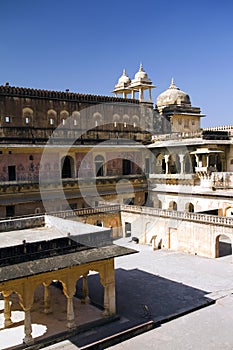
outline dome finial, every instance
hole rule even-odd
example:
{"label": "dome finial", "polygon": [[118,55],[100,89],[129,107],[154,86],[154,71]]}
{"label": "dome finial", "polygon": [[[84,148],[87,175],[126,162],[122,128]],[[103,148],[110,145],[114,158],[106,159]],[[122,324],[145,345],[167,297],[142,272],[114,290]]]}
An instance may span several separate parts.
{"label": "dome finial", "polygon": [[126,73],[126,69],[124,67],[123,72],[123,76],[124,76],[128,75]]}
{"label": "dome finial", "polygon": [[143,65],[141,61],[139,71],[141,72],[145,71],[143,69]]}
{"label": "dome finial", "polygon": [[171,80],[171,84],[169,88],[170,89],[178,89],[178,88],[175,84],[173,76]]}

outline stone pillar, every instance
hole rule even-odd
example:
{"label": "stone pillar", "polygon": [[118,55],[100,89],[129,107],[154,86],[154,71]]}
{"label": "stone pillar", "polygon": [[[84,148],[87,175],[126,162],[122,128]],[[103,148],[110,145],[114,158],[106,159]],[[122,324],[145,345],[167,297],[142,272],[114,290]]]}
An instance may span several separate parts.
{"label": "stone pillar", "polygon": [[139,100],[143,100],[144,98],[144,91],[141,87],[139,90]]}
{"label": "stone pillar", "polygon": [[185,173],[184,168],[184,155],[182,154],[179,155],[180,165],[180,173],[183,174]]}
{"label": "stone pillar", "polygon": [[27,345],[31,345],[34,343],[34,339],[32,337],[31,316],[30,311],[33,304],[34,298],[34,290],[35,286],[31,283],[33,282],[26,281],[23,285],[20,293],[18,293],[19,297],[19,302],[25,314],[24,325],[24,330],[25,336],[23,340],[23,342]]}
{"label": "stone pillar", "polygon": [[7,327],[11,326],[13,323],[11,319],[11,308],[9,298],[11,294],[11,291],[3,291],[2,293],[4,297],[4,326]]}
{"label": "stone pillar", "polygon": [[106,316],[114,315],[116,311],[115,300],[115,284],[113,283],[106,283],[104,287],[104,308],[103,315]]}
{"label": "stone pillar", "polygon": [[207,154],[206,157],[206,166],[208,170],[209,164],[209,154]]}
{"label": "stone pillar", "polygon": [[152,101],[152,90],[153,89],[149,88],[149,100]]}
{"label": "stone pillar", "polygon": [[135,91],[133,89],[131,92],[131,98],[134,99],[135,97]]}
{"label": "stone pillar", "polygon": [[81,302],[85,304],[89,303],[90,299],[89,298],[88,281],[88,272],[84,274],[83,273],[83,278],[82,293],[82,297]]}
{"label": "stone pillar", "polygon": [[48,283],[45,282],[43,283],[44,287],[44,313],[48,314],[52,312],[51,305],[50,292],[49,288],[50,282]]}
{"label": "stone pillar", "polygon": [[67,298],[67,327],[70,328],[74,328],[75,326],[75,319],[73,303],[73,297],[76,291],[76,276],[75,278],[71,275],[69,275],[67,281],[63,283],[63,291],[65,295]]}
{"label": "stone pillar", "polygon": [[115,292],[115,285],[114,264],[114,259],[110,259],[106,264],[104,268],[104,271],[100,271],[100,281],[104,288],[104,308],[103,315],[106,316],[114,315],[116,313]]}
{"label": "stone pillar", "polygon": [[75,327],[75,320],[73,304],[73,297],[67,297],[67,326],[68,328],[72,328]]}
{"label": "stone pillar", "polygon": [[169,155],[164,155],[165,162],[166,166],[165,174],[168,174],[169,172]]}
{"label": "stone pillar", "polygon": [[30,345],[34,343],[34,338],[33,340],[32,335],[31,318],[30,309],[27,308],[23,311],[25,312],[24,329],[25,336],[23,340],[23,341],[26,345]]}

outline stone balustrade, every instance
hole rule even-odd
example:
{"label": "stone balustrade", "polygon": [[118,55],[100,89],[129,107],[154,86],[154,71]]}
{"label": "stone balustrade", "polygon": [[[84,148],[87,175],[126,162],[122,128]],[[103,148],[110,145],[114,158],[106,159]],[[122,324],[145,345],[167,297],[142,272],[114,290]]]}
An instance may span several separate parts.
{"label": "stone balustrade", "polygon": [[176,140],[182,139],[185,138],[201,138],[202,136],[202,131],[198,131],[194,132],[185,132],[164,134],[154,135],[152,137],[152,141],[154,142],[159,141]]}
{"label": "stone balustrade", "polygon": [[164,217],[168,217],[173,218],[179,220],[183,220],[196,221],[204,223],[210,223],[216,225],[232,226],[233,228],[233,218],[229,217],[216,216],[207,214],[197,213],[183,212],[167,210],[155,208],[125,205],[121,205],[121,211],[125,211],[130,212],[141,214],[145,214]]}
{"label": "stone balustrade", "polygon": [[205,128],[203,128],[203,131],[225,131],[232,130],[233,132],[233,125],[223,125],[225,126],[220,126]]}

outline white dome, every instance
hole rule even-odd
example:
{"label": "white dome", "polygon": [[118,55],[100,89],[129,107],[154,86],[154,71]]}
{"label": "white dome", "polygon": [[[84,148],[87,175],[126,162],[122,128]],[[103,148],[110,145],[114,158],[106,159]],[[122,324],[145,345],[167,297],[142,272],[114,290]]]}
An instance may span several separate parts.
{"label": "white dome", "polygon": [[140,66],[139,70],[135,75],[134,79],[133,80],[134,83],[139,82],[151,83],[151,81],[148,77],[147,73],[144,70],[142,64],[140,64]]}
{"label": "white dome", "polygon": [[189,95],[179,89],[175,84],[173,78],[170,87],[165,91],[158,96],[156,102],[157,107],[164,107],[168,105],[175,105],[173,104],[181,105],[185,104],[186,105],[191,105],[190,99]]}
{"label": "white dome", "polygon": [[131,81],[129,77],[127,76],[126,71],[124,68],[122,76],[119,78],[117,86],[127,85],[130,84]]}

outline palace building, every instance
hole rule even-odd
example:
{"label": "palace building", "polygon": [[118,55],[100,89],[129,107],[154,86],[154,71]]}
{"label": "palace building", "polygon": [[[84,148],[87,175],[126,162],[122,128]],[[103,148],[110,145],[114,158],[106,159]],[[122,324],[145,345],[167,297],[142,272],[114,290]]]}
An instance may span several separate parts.
{"label": "palace building", "polygon": [[35,293],[39,286],[43,286],[44,313],[50,313],[53,284],[60,281],[67,303],[67,327],[71,328],[76,324],[73,303],[77,281],[82,278],[83,302],[88,298],[87,277],[90,271],[98,271],[104,290],[104,315],[115,315],[114,257],[135,253],[134,250],[114,245],[113,239],[134,236],[142,243],[149,244],[155,249],[171,249],[216,258],[221,255],[221,243],[233,244],[233,126],[201,127],[201,120],[204,116],[199,107],[194,107],[188,94],[177,87],[173,78],[168,89],[159,95],[154,103],[152,97],[153,84],[141,64],[133,79],[129,78],[124,70],[113,90],[115,97],[80,94],[67,91],[61,92],[15,87],[7,83],[0,87],[0,203],[0,230],[2,237],[0,247],[0,289],[4,303],[4,327],[12,326],[10,299],[12,293],[18,295],[19,303],[25,314],[24,327],[24,342],[29,345],[33,343],[31,323],[31,314]]}
{"label": "palace building", "polygon": [[[152,97],[152,90],[155,86],[141,65],[132,80],[124,70],[113,90],[115,97],[88,95],[66,91],[62,92],[13,87],[8,83],[0,87],[0,112],[1,120],[0,135],[1,139],[0,148],[0,218],[51,212],[64,211],[68,209],[80,211],[86,208],[106,207],[113,204],[155,208],[157,210],[166,210],[189,213],[199,213],[230,217],[233,212],[232,192],[233,182],[233,150],[232,146],[233,126],[221,126],[209,128],[201,128],[201,120],[204,116],[199,107],[193,106],[189,95],[177,87],[173,78],[167,90],[160,94],[154,103]],[[124,236],[126,231],[133,233],[127,227],[131,224],[130,220],[121,223],[119,219],[106,212],[98,217],[85,215],[85,222],[113,228],[114,237]],[[144,229],[141,234],[145,242],[151,241],[151,236],[146,240]],[[119,229],[122,224],[123,230]]]}

